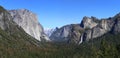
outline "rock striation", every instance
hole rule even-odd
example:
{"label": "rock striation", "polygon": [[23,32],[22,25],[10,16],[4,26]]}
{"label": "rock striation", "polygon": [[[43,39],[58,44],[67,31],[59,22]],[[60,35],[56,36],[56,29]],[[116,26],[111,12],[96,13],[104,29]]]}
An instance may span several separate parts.
{"label": "rock striation", "polygon": [[99,20],[95,17],[91,16],[91,18],[86,16],[82,18],[84,19],[82,20],[80,26],[85,29],[87,28],[90,29],[94,27],[98,24]]}
{"label": "rock striation", "polygon": [[99,23],[94,27],[91,29],[85,31],[84,34],[84,38],[86,41],[90,41],[88,40],[91,39],[99,37],[107,33],[110,33],[115,34],[120,33],[120,17],[118,13],[117,15],[116,15],[113,17],[108,18],[104,19],[101,19]]}
{"label": "rock striation", "polygon": [[79,24],[70,24],[72,25],[67,25],[60,28],[53,32],[51,36],[50,35],[50,39],[54,42],[60,42],[73,43],[78,43],[80,41],[80,37],[83,31],[83,28],[79,26],[81,25]]}
{"label": "rock striation", "polygon": [[39,22],[38,23],[37,15],[26,9],[18,9],[16,10],[10,10],[8,11],[11,15],[13,19],[13,21],[17,23],[18,25],[24,29],[24,31],[33,37],[40,41],[41,41],[41,38],[47,40],[48,40],[50,39],[46,36],[48,35],[45,35],[43,28]]}
{"label": "rock striation", "polygon": [[63,41],[67,42],[70,42],[79,44],[85,41],[88,41],[95,38],[100,37],[107,33],[117,34],[120,33],[120,13],[119,13],[113,17],[106,18],[100,19],[96,19],[98,18],[91,16],[93,17],[85,17],[87,16],[83,17],[83,19],[80,24],[73,24],[64,26],[54,32],[53,33],[50,37],[54,42],[54,40],[57,41],[63,40],[61,41],[65,42]]}
{"label": "rock striation", "polygon": [[[23,47],[27,46],[28,48],[29,45],[34,46],[40,46],[39,43],[39,41],[35,39],[26,33],[22,28],[18,26],[18,24],[14,22],[12,17],[10,13],[5,9],[1,6],[0,7],[0,41],[1,41],[0,45],[3,47],[4,46],[6,48],[5,46],[7,46],[7,48],[9,48],[15,46],[14,49],[17,45],[17,47],[22,47],[25,46]],[[7,45],[4,45],[5,44]]]}

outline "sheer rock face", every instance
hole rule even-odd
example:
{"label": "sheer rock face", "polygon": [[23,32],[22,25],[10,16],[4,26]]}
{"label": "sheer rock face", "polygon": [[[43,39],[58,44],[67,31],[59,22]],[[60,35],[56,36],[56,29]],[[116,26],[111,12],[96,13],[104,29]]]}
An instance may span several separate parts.
{"label": "sheer rock face", "polygon": [[70,41],[68,42],[80,43],[84,41],[90,41],[88,40],[93,39],[99,37],[100,37],[107,33],[111,33],[115,34],[120,33],[120,13],[118,14],[113,17],[102,19],[98,19],[94,17],[88,18],[90,17],[83,17],[83,19],[80,25],[79,24],[75,24],[75,26],[73,25],[67,25],[57,30],[51,35],[51,39],[53,39],[57,41],[57,40],[60,41],[61,39],[65,39],[62,41],[66,40],[67,42]]}
{"label": "sheer rock face", "polygon": [[72,25],[68,25],[61,27],[62,28],[55,30],[57,31],[54,31],[50,37],[51,40],[55,42],[61,42],[74,43],[78,43],[80,39],[81,34],[83,30],[84,29],[80,27],[80,24],[70,24]]}
{"label": "sheer rock face", "polygon": [[[3,30],[7,29],[8,27],[9,29],[9,22],[11,18],[10,15],[9,16],[6,12],[4,13],[1,12],[0,15],[0,28]],[[7,17],[9,21],[6,20]]]}
{"label": "sheer rock face", "polygon": [[55,42],[59,42],[66,41],[69,39],[67,38],[71,29],[71,27],[72,26],[68,25],[66,26],[65,26],[57,30],[51,34],[50,39]]}
{"label": "sheer rock face", "polygon": [[91,29],[84,32],[84,38],[86,41],[90,41],[88,40],[91,39],[99,37],[107,33],[111,33],[115,34],[120,33],[120,15],[118,14],[116,15],[115,16],[111,18],[101,19],[97,26],[96,26]]}
{"label": "sheer rock face", "polygon": [[10,14],[1,6],[0,7],[0,27],[2,30],[6,30],[12,28],[12,26],[16,26],[17,24],[12,21],[12,18]]}
{"label": "sheer rock face", "polygon": [[93,17],[90,18],[85,16],[84,18],[83,16],[83,19],[80,25],[81,25],[81,27],[85,28],[83,29],[89,28],[90,28],[90,29],[94,27],[98,24],[99,20],[97,18]]}
{"label": "sheer rock face", "polygon": [[[21,47],[29,47],[29,49],[31,45],[32,47],[35,46],[39,46],[40,47],[39,41],[35,39],[31,36],[26,33],[19,25],[18,27],[18,24],[14,22],[12,17],[10,13],[5,9],[1,6],[0,7],[0,37],[1,45],[4,45],[5,48],[6,47],[11,48],[12,46],[16,46],[20,48]],[[3,44],[7,44],[5,45]]]}
{"label": "sheer rock face", "polygon": [[114,20],[114,25],[112,31],[112,33],[116,33],[114,34],[120,33],[120,13],[118,14],[113,18]]}
{"label": "sheer rock face", "polygon": [[98,25],[91,29],[86,31],[85,33],[86,35],[85,36],[87,41],[92,38],[96,38],[101,36],[105,34],[106,33],[111,30],[112,26],[110,26],[109,21],[110,20],[101,20],[100,24],[99,22]]}
{"label": "sheer rock face", "polygon": [[46,40],[50,40],[49,39],[44,33],[43,28],[39,22],[38,22],[36,14],[33,13],[28,10],[24,9],[19,9],[17,10],[9,10],[9,12],[11,15],[13,19],[13,21],[15,21],[18,25],[24,29],[24,31],[33,37],[40,41],[42,40],[40,39],[44,37]]}

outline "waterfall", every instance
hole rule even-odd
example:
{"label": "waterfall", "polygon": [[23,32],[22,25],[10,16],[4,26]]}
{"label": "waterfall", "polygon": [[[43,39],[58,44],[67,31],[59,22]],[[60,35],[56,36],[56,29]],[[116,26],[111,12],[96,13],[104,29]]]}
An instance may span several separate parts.
{"label": "waterfall", "polygon": [[81,44],[83,41],[83,33],[80,38],[80,40],[78,44]]}

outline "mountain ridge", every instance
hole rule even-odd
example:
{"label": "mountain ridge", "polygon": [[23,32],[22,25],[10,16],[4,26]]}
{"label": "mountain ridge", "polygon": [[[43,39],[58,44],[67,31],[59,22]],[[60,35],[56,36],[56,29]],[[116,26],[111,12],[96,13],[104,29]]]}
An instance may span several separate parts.
{"label": "mountain ridge", "polygon": [[[97,21],[90,21],[84,20],[85,22],[89,22],[89,24],[82,24],[83,25],[81,28],[81,24],[74,24],[64,26],[61,28],[57,28],[57,33],[55,30],[52,35],[56,34],[54,35],[57,37],[51,40],[54,40],[59,39],[60,41],[60,42],[62,41],[62,43],[59,43],[58,40],[56,43],[52,42],[48,42],[40,41],[31,36],[27,33],[26,33],[24,29],[15,22],[14,22],[12,17],[10,13],[2,7],[0,5],[0,58],[120,58],[120,22],[120,15],[118,14],[115,16],[106,20],[103,19],[103,20],[96,22]],[[99,33],[103,35],[99,37],[93,39],[93,37],[91,40],[92,34],[98,35]],[[95,26],[94,27],[94,23],[92,24],[91,22],[95,22],[98,24]],[[99,32],[101,31],[105,31],[103,33]],[[44,40],[44,35],[43,38],[40,38]],[[63,43],[63,41],[66,42],[68,43]],[[86,37],[84,33],[88,34],[86,35]],[[61,36],[60,38],[56,38],[60,36]],[[92,26],[92,28],[90,27],[88,26]],[[90,37],[88,36],[89,34],[90,36]],[[105,33],[104,35],[102,34]],[[87,37],[89,38],[84,38]],[[90,17],[89,19],[91,19]],[[86,28],[83,28],[84,27]],[[62,40],[61,39],[62,37]],[[67,41],[64,41],[65,40]],[[71,44],[68,44],[69,43]],[[78,45],[79,44],[81,45]]]}
{"label": "mountain ridge", "polygon": [[[72,43],[77,43],[78,45],[79,41],[83,42],[83,41],[89,41],[89,39],[91,39],[99,37],[109,32],[115,33],[119,33],[120,29],[119,31],[119,24],[120,22],[119,21],[120,13],[119,13],[113,17],[99,19],[95,17],[91,16],[92,17],[86,17],[88,16],[83,17],[83,18],[80,24],[75,24],[71,25],[73,24],[67,25],[66,25],[62,27],[58,30],[57,30],[54,32],[53,33],[50,37],[52,39],[54,39],[53,42],[57,42],[57,40],[60,41],[57,39],[56,38],[62,39],[60,40],[64,39],[63,42],[64,42],[64,40],[67,42],[70,42],[70,44],[72,39]],[[60,34],[58,35],[57,35],[55,34]],[[66,35],[68,36],[63,36]],[[63,35],[59,35],[61,34]],[[69,33],[69,37],[68,35]],[[82,41],[80,40],[84,40]],[[72,27],[69,27],[70,26]],[[59,31],[60,30],[62,31]]]}

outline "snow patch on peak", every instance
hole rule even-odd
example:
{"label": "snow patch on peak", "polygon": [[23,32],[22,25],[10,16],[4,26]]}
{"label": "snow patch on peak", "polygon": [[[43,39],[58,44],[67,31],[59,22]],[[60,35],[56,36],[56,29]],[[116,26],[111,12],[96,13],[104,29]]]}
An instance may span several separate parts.
{"label": "snow patch on peak", "polygon": [[50,37],[52,33],[57,29],[54,28],[45,28],[44,31],[47,36]]}

